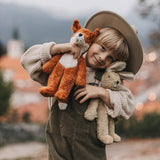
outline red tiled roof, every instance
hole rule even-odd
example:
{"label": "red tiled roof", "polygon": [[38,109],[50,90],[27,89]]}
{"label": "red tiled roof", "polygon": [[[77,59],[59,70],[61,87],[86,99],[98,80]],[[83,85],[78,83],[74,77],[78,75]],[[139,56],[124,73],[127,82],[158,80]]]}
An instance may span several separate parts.
{"label": "red tiled roof", "polygon": [[20,63],[20,58],[14,58],[16,59],[11,58],[6,55],[0,58],[0,68],[5,69],[11,69],[14,73],[13,77],[13,81],[17,80],[18,79],[22,79],[27,80],[25,79],[30,79],[29,75],[28,74],[23,68]]}
{"label": "red tiled roof", "polygon": [[47,101],[42,101],[42,102],[35,104],[29,104],[22,106],[18,108],[17,109],[17,113],[19,121],[22,121],[22,118],[25,113],[29,113],[30,117],[29,117],[31,122],[35,122],[44,124],[44,122],[45,124],[48,118],[48,110]]}
{"label": "red tiled roof", "polygon": [[40,123],[41,124],[45,124],[47,122],[48,116],[48,110],[47,101],[44,100],[36,104],[31,103],[33,104],[22,105],[21,107],[15,109],[12,107],[10,107],[9,112],[2,116],[0,116],[0,122],[22,122],[23,120],[23,118],[24,114],[29,113],[29,118],[30,122]]}

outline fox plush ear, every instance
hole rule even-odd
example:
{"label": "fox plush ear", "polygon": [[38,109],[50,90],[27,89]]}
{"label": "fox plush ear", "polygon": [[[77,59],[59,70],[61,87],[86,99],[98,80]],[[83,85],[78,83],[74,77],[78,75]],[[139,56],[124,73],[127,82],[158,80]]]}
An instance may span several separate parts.
{"label": "fox plush ear", "polygon": [[96,28],[94,32],[93,33],[92,38],[92,42],[94,42],[94,41],[99,34],[100,33],[99,28]]}
{"label": "fox plush ear", "polygon": [[79,19],[76,19],[73,21],[72,28],[73,33],[75,33],[80,29],[82,28],[78,20]]}

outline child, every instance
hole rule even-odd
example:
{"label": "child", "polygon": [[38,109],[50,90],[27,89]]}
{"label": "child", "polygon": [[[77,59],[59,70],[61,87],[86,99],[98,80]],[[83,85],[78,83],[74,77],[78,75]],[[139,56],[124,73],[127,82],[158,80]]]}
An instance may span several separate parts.
{"label": "child", "polygon": [[[87,83],[84,88],[80,88],[71,92],[67,109],[63,111],[57,106],[57,102],[54,97],[49,98],[49,106],[50,110],[48,122],[46,129],[46,137],[48,145],[49,155],[49,160],[106,160],[105,145],[97,139],[97,126],[96,120],[90,122],[84,119],[84,113],[89,103],[89,99],[94,98],[101,98],[106,106],[106,110],[109,115],[114,118],[120,116],[126,119],[129,118],[135,109],[133,96],[129,90],[125,86],[121,85],[121,91],[113,91],[108,89],[106,90],[100,87],[99,86],[100,81],[103,70],[113,62],[118,61],[126,61],[127,65],[126,70],[136,74],[142,63],[142,49],[136,34],[130,25],[125,20],[115,13],[107,11],[103,11],[95,14],[87,22],[85,27],[93,31],[96,28],[100,28],[100,34],[91,46],[85,56],[87,68]],[[75,55],[79,55],[79,48],[73,44],[68,43],[62,44],[56,44],[52,42],[33,46],[25,52],[21,59],[21,63],[30,75],[33,80],[37,81],[43,85],[46,85],[47,81],[47,75],[41,71],[42,65],[53,56],[57,53],[62,53],[69,52]]]}

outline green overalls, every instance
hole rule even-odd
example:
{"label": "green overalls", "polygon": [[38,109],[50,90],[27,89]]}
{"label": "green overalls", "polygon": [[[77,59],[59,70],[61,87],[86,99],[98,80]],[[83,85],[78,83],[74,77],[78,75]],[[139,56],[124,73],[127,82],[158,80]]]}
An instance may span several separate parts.
{"label": "green overalls", "polygon": [[49,160],[106,160],[105,147],[105,146],[102,142],[97,139],[97,124],[96,120],[92,121],[89,121],[84,118],[84,113],[87,108],[88,104],[88,102],[81,104],[77,101],[75,101],[73,96],[71,96],[66,110],[59,110],[59,108],[56,101],[50,112],[49,118],[46,130],[46,135],[47,141],[49,148]]}

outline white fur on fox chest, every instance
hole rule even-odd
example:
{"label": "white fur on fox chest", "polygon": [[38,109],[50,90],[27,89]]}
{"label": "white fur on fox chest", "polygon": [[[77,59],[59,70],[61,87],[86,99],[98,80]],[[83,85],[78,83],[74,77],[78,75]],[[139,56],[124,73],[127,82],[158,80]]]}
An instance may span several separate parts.
{"label": "white fur on fox chest", "polygon": [[74,59],[72,54],[65,54],[60,58],[59,63],[66,68],[76,67],[75,66],[77,65],[78,61],[77,59]]}

